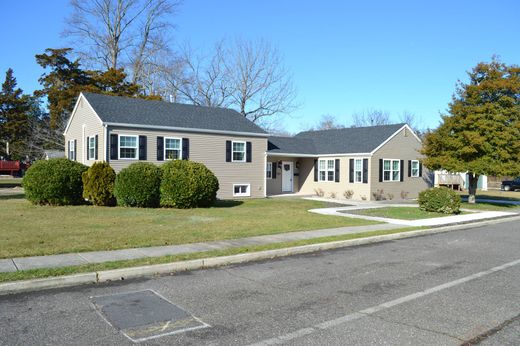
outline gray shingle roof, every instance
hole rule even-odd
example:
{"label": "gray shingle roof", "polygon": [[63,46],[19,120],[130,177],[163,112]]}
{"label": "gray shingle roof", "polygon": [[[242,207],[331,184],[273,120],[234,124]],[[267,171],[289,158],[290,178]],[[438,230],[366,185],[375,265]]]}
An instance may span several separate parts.
{"label": "gray shingle roof", "polygon": [[218,131],[263,134],[267,133],[262,128],[247,119],[235,110],[223,108],[198,106],[160,101],[145,100],[136,98],[103,95],[94,93],[84,92],[83,94],[94,109],[103,122],[123,124],[170,127]]}
{"label": "gray shingle roof", "polygon": [[[288,153],[317,155],[330,154],[357,153],[367,153],[371,152],[386,140],[393,134],[406,124],[393,124],[377,126],[323,130],[317,131],[307,131],[299,133],[293,137],[286,137],[281,140],[277,137],[269,137],[269,140],[277,148],[268,151],[275,153]],[[269,148],[272,147],[270,142]]]}

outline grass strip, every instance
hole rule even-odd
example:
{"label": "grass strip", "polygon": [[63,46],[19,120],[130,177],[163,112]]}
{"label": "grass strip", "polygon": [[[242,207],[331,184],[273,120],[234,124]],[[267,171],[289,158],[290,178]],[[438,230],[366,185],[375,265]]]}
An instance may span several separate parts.
{"label": "grass strip", "polygon": [[426,228],[424,227],[408,227],[398,229],[373,231],[333,236],[322,237],[296,241],[275,243],[226,249],[157,257],[148,257],[139,259],[107,262],[95,264],[89,264],[56,268],[27,270],[15,272],[0,273],[0,282],[16,281],[49,277],[54,277],[66,275],[132,267],[175,262],[196,259],[227,256],[231,255],[277,249],[322,243],[371,237],[412,231]]}

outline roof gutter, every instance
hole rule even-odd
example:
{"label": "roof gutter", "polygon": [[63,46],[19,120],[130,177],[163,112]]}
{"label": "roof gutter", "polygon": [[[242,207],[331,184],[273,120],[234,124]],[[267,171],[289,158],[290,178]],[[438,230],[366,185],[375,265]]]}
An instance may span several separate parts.
{"label": "roof gutter", "polygon": [[311,158],[328,157],[349,156],[356,156],[371,157],[373,153],[348,153],[326,154],[303,154],[287,153],[269,152],[268,150],[267,154],[268,156],[283,157],[294,157]]}
{"label": "roof gutter", "polygon": [[146,125],[132,124],[122,123],[104,122],[103,124],[107,126],[125,127],[132,128],[139,128],[160,130],[177,131],[185,132],[206,133],[215,134],[234,135],[238,136],[259,137],[263,137],[267,138],[270,134],[264,133],[244,132],[234,131],[216,130],[196,128],[174,127],[166,126]]}

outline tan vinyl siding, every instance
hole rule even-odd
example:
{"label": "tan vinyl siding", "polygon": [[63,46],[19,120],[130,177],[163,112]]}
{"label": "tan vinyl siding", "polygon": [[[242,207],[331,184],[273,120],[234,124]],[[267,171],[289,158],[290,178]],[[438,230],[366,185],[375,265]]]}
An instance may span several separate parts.
{"label": "tan vinyl siding", "polygon": [[95,162],[95,159],[87,160],[86,143],[88,136],[93,136],[98,135],[98,161],[104,161],[104,150],[105,146],[104,141],[104,129],[100,120],[84,98],[81,97],[68,129],[65,135],[65,156],[68,157],[68,149],[67,145],[69,140],[77,140],[77,147],[76,160],[89,166]]}
{"label": "tan vinyl siding", "polygon": [[[408,192],[407,198],[416,198],[419,192],[428,188],[427,170],[423,168],[423,177],[408,177],[408,160],[418,160],[422,157],[419,151],[421,147],[421,143],[417,139],[409,130],[403,129],[394,137],[373,154],[371,165],[374,169],[370,170],[372,183],[371,190],[371,194],[379,189],[384,191],[385,196],[391,194],[397,199],[401,199],[401,192]],[[389,159],[404,160],[404,182],[379,182],[379,159]]]}
{"label": "tan vinyl siding", "polygon": [[[147,161],[160,165],[166,161],[157,161],[157,137],[189,138],[189,159],[206,165],[218,178],[220,187],[217,198],[226,199],[233,198],[233,184],[250,184],[250,193],[253,198],[264,197],[265,153],[267,146],[267,139],[263,137],[251,137],[227,135],[183,132],[157,131],[148,129],[120,128],[109,127],[109,134],[127,135],[143,135],[147,137]],[[252,143],[252,162],[226,162],[226,140],[237,141],[248,141]],[[139,160],[128,159],[114,160],[108,160],[116,172]]]}
{"label": "tan vinyl siding", "polygon": [[273,162],[273,170],[276,169],[276,179],[266,179],[267,195],[275,195],[282,194],[282,169],[281,164],[279,168],[278,162],[293,162],[293,174],[294,172],[293,181],[293,193],[297,193],[299,190],[299,180],[300,170],[297,166],[298,161],[296,158],[286,157],[269,157],[268,155],[267,162]]}

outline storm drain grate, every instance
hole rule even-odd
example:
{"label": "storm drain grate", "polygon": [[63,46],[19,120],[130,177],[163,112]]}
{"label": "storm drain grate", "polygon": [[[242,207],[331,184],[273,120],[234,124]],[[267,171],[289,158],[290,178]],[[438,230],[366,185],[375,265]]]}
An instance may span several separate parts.
{"label": "storm drain grate", "polygon": [[209,327],[210,326],[179,307],[175,305],[159,294],[151,290],[142,291],[91,297],[91,300],[97,310],[110,325],[117,329],[134,342],[138,342],[197,329]]}

